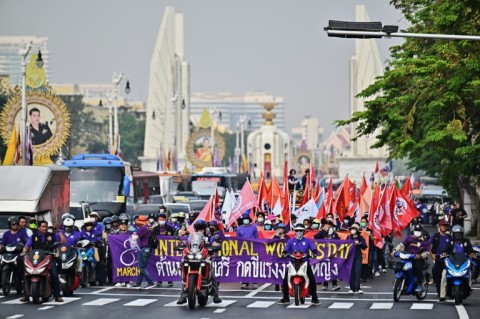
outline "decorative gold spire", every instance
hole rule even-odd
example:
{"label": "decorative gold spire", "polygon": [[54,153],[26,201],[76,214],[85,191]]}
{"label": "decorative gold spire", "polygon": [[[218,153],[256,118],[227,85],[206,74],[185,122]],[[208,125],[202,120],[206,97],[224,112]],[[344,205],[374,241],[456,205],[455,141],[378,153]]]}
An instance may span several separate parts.
{"label": "decorative gold spire", "polygon": [[272,110],[276,104],[277,103],[263,103],[262,105],[266,110],[266,111],[262,116],[265,120],[264,126],[265,125],[273,125],[273,119],[277,118],[276,117],[276,114],[273,113]]}

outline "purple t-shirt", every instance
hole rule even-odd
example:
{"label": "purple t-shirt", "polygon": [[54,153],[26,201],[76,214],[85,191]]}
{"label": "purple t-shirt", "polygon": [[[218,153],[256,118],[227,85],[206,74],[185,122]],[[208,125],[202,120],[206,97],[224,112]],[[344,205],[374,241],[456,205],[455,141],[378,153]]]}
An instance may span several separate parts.
{"label": "purple t-shirt", "polygon": [[3,246],[9,245],[9,244],[13,245],[17,245],[18,243],[22,243],[25,245],[28,240],[28,237],[25,231],[21,230],[17,231],[14,235],[10,230],[3,234],[2,242],[1,242]]}
{"label": "purple t-shirt", "polygon": [[242,225],[238,227],[236,235],[240,238],[258,238],[258,232],[257,228],[254,224],[250,224],[248,225]]}
{"label": "purple t-shirt", "polygon": [[428,251],[429,242],[426,240],[422,240],[418,239],[411,235],[410,235],[404,239],[402,243],[405,247],[405,251],[412,254],[420,254],[424,252]]}
{"label": "purple t-shirt", "polygon": [[151,232],[152,231],[148,230],[148,225],[144,225],[144,226],[139,227],[136,232],[136,234],[139,238],[138,237],[139,247],[141,248],[145,247],[149,247],[149,237]]}

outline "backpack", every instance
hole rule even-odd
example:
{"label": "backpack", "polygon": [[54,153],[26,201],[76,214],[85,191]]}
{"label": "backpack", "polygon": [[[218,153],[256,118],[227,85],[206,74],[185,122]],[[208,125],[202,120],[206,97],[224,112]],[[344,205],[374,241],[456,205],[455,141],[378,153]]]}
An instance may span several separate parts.
{"label": "backpack", "polygon": [[159,241],[157,237],[157,232],[153,231],[152,231],[149,236],[149,245],[151,249],[154,249],[158,247],[159,243]]}

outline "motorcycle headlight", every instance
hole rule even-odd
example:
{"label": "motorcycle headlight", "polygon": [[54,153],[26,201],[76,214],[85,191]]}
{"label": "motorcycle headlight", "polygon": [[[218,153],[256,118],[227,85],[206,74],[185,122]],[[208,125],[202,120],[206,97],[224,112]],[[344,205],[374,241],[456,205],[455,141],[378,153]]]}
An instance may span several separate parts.
{"label": "motorcycle headlight", "polygon": [[187,254],[187,258],[190,260],[193,260],[194,259],[194,255],[192,254]]}
{"label": "motorcycle headlight", "polygon": [[198,260],[202,260],[203,258],[203,257],[202,253],[197,253],[196,255],[195,253],[195,258]]}
{"label": "motorcycle headlight", "polygon": [[451,274],[455,277],[461,277],[465,275],[468,271],[468,268],[463,269],[465,270],[457,271],[451,271]]}

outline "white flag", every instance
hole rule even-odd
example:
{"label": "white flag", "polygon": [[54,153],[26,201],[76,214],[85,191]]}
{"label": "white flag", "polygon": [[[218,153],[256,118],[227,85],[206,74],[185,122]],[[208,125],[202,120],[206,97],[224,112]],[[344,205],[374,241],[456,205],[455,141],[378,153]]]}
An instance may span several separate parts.
{"label": "white flag", "polygon": [[279,216],[281,215],[283,210],[283,206],[282,206],[280,197],[278,197],[276,202],[272,210],[272,214],[278,217]]}
{"label": "white flag", "polygon": [[226,192],[222,208],[222,213],[224,214],[225,218],[225,225],[228,225],[230,215],[236,203],[235,195],[234,195],[232,190],[231,189]]}
{"label": "white flag", "polygon": [[307,203],[295,211],[294,213],[297,217],[297,223],[303,223],[303,220],[308,219],[311,217],[316,218],[318,211],[317,205],[313,199],[310,199]]}

